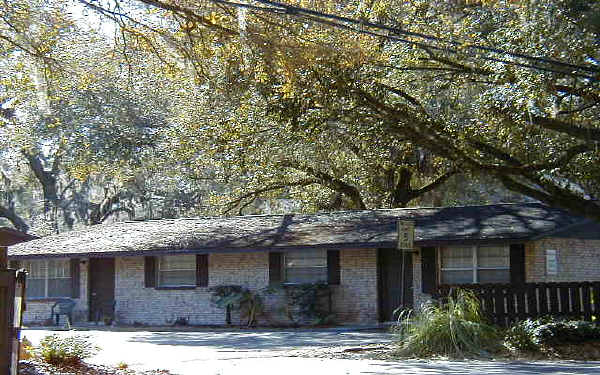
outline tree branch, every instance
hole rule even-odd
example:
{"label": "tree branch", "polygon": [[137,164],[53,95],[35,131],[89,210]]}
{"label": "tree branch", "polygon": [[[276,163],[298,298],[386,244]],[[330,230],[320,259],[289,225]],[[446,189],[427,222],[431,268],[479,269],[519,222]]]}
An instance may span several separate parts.
{"label": "tree branch", "polygon": [[413,199],[423,195],[424,194],[435,189],[445,183],[449,178],[457,173],[457,169],[452,169],[439,176],[433,181],[426,185],[420,188],[413,191],[414,196]]}
{"label": "tree branch", "polygon": [[308,185],[319,183],[316,179],[306,179],[302,180],[288,183],[283,183],[275,184],[246,193],[231,201],[226,204],[227,208],[220,214],[225,215],[232,211],[236,207],[240,205],[245,199],[252,198],[251,202],[244,205],[239,209],[241,210],[253,201],[261,194],[268,192],[273,191],[284,189],[288,187],[303,186],[310,186]]}
{"label": "tree branch", "polygon": [[366,206],[362,198],[359,190],[355,187],[324,172],[291,160],[285,160],[280,163],[280,166],[295,169],[301,171],[317,178],[321,184],[331,189],[342,193],[352,200],[358,209],[365,210]]}
{"label": "tree branch", "polygon": [[14,226],[18,230],[26,233],[29,229],[29,227],[22,218],[18,215],[12,210],[8,209],[5,207],[0,205],[0,217],[3,217],[10,221]]}

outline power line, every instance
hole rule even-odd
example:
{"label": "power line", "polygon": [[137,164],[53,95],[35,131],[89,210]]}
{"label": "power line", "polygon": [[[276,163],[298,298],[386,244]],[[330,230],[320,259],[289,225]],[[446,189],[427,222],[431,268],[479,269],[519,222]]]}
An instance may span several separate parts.
{"label": "power line", "polygon": [[[528,63],[522,63],[501,58],[482,55],[472,57],[500,63],[565,75],[596,80],[600,69],[590,66],[577,65],[543,57],[538,57],[475,44],[469,44],[421,33],[408,31],[372,22],[322,12],[268,0],[254,0],[270,7],[261,7],[249,4],[223,0],[211,0],[212,2],[224,5],[245,8],[257,11],[300,17],[308,17],[311,21],[355,32],[384,38],[394,41],[412,45],[422,48],[436,50],[454,54],[461,54],[465,50],[473,50],[503,55],[528,60],[529,62],[547,64],[576,71],[559,70]],[[444,47],[402,38],[397,35],[403,35],[423,39],[429,41],[445,43],[460,48]],[[390,32],[396,35],[385,34],[352,27],[347,24]],[[593,74],[580,73],[581,71],[588,72]]]}
{"label": "power line", "polygon": [[[373,28],[387,31],[402,35],[412,36],[433,41],[448,43],[457,46],[464,46],[465,44],[460,42],[441,38],[422,33],[412,32],[364,20],[360,20],[347,17],[330,14],[290,5],[279,2],[267,0],[254,0],[260,3],[278,7],[288,10],[288,13],[303,13],[325,18],[333,19],[344,22]],[[497,53],[539,62],[548,63],[574,69],[582,70],[594,73],[598,73],[600,70],[596,68],[568,63],[556,60],[522,54],[490,47],[473,44],[469,44],[465,48],[477,49],[483,51]]]}

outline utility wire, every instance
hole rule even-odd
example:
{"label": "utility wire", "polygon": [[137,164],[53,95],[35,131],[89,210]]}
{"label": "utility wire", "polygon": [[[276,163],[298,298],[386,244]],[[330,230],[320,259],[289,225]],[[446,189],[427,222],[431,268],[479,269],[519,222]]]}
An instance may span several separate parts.
{"label": "utility wire", "polygon": [[290,5],[276,1],[264,0],[254,0],[261,3],[282,8],[291,14],[303,13],[325,18],[333,19],[339,21],[392,32],[396,34],[411,36],[434,41],[448,43],[457,46],[465,46],[464,48],[478,49],[483,51],[497,53],[539,62],[548,63],[574,69],[596,73],[600,72],[600,69],[597,68],[567,63],[561,61],[527,55],[475,44],[470,44],[466,45],[460,42],[441,38],[422,33],[412,32],[364,20],[360,20],[347,17],[330,14]]}
{"label": "utility wire", "polygon": [[[527,63],[521,63],[506,59],[482,55],[470,57],[478,58],[499,63],[544,71],[565,75],[597,80],[600,69],[590,66],[578,65],[542,57],[538,57],[475,44],[469,44],[421,33],[408,31],[368,21],[330,14],[269,0],[255,0],[256,2],[270,6],[264,7],[225,0],[210,0],[213,2],[222,5],[245,8],[257,11],[300,17],[307,17],[311,21],[368,35],[386,38],[386,39],[416,46],[424,49],[437,50],[454,54],[461,54],[465,49],[504,55],[527,60],[534,63],[540,63],[573,70],[569,71],[555,69]],[[444,47],[402,38],[397,35],[404,35],[410,37],[420,38],[429,41],[445,43],[460,48]],[[352,27],[347,24],[390,32],[396,35],[385,34]],[[580,73],[581,71],[588,72],[593,74]]]}

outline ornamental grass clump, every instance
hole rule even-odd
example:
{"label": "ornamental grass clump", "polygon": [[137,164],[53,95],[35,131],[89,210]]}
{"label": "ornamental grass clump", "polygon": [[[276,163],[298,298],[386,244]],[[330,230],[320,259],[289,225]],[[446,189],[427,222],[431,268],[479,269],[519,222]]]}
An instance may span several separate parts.
{"label": "ornamental grass clump", "polygon": [[401,313],[396,331],[400,343],[399,354],[406,356],[422,357],[441,356],[460,358],[486,355],[490,350],[495,350],[499,347],[500,337],[497,329],[486,323],[485,319],[481,312],[481,307],[478,299],[471,291],[463,290],[458,290],[453,297],[449,297],[446,303],[425,305],[420,312],[409,311]]}
{"label": "ornamental grass clump", "polygon": [[41,342],[37,350],[40,357],[46,362],[53,365],[64,366],[72,366],[81,365],[83,360],[92,356],[100,349],[83,337],[77,336],[64,337],[57,335],[51,335],[45,337]]}

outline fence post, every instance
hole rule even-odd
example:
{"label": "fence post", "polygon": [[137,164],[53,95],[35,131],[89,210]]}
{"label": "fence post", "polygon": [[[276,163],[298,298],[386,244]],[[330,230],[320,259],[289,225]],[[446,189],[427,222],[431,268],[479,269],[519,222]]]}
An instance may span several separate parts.
{"label": "fence post", "polygon": [[8,268],[8,264],[7,247],[0,246],[0,270],[6,269]]}

